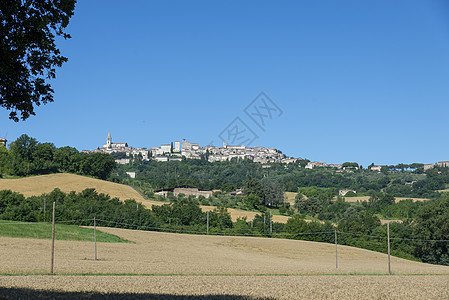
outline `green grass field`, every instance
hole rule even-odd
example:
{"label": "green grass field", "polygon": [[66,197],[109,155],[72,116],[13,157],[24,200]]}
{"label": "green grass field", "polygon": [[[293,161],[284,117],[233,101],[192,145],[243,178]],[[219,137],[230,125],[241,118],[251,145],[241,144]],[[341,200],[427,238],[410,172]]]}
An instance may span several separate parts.
{"label": "green grass field", "polygon": [[[45,239],[51,239],[52,225],[47,223],[25,223],[21,222],[0,220],[0,236],[7,237],[22,238]],[[83,241],[94,241],[94,230],[90,228],[85,228],[73,225],[57,224],[55,226],[55,239],[60,240]],[[97,242],[120,243],[127,243],[128,241],[112,234],[110,234],[97,230],[96,234],[97,238]],[[21,223],[19,224],[11,224],[13,223]]]}

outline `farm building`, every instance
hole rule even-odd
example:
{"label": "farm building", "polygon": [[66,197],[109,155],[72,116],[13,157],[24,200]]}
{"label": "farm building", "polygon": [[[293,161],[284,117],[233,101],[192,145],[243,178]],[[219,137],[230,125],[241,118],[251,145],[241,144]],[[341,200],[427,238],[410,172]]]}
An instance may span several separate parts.
{"label": "farm building", "polygon": [[192,195],[196,197],[203,196],[208,199],[212,195],[212,191],[210,190],[201,189],[193,186],[187,185],[181,185],[183,186],[178,186],[170,188],[154,190],[154,194],[166,197],[169,192],[171,192],[176,196],[180,194],[183,194],[187,196]]}
{"label": "farm building", "polygon": [[343,190],[339,190],[339,194],[340,196],[344,196],[348,193],[351,192],[356,193],[356,192],[355,190],[345,189]]}

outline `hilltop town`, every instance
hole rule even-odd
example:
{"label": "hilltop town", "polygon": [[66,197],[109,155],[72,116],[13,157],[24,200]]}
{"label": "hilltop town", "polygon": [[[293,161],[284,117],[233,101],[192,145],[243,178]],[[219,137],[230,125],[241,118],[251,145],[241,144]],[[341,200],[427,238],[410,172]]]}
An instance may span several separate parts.
{"label": "hilltop town", "polygon": [[183,159],[202,159],[210,162],[231,160],[234,159],[248,159],[255,162],[264,163],[276,162],[289,163],[303,159],[299,158],[290,158],[285,155],[279,150],[274,148],[258,147],[248,147],[244,145],[227,145],[225,141],[222,147],[210,146],[201,146],[197,143],[192,143],[183,139],[182,142],[178,141],[168,144],[163,144],[159,147],[143,148],[136,148],[129,146],[127,142],[113,143],[109,132],[105,144],[95,150],[84,150],[83,152],[91,153],[96,152],[113,154],[114,153],[123,153],[126,157],[117,158],[116,162],[120,164],[128,164],[131,158],[138,158],[145,161],[152,160],[163,162],[170,161],[179,161]]}
{"label": "hilltop town", "polygon": [[[182,142],[178,141],[149,148],[135,148],[124,142],[113,143],[112,138],[109,132],[105,144],[94,150],[82,150],[87,153],[102,153],[115,154],[117,164],[129,164],[132,159],[135,158],[145,161],[153,160],[161,162],[174,161],[181,161],[183,158],[188,159],[199,159],[206,160],[210,162],[223,161],[238,159],[246,159],[263,164],[272,163],[288,163],[303,162],[305,168],[310,169],[322,167],[325,168],[333,168],[337,170],[350,172],[359,168],[358,163],[331,164],[319,161],[315,161],[311,162],[305,159],[298,157],[288,157],[279,150],[275,148],[259,147],[250,147],[243,145],[228,145],[224,141],[222,147],[218,147],[209,145],[205,146],[201,146],[197,143],[192,143],[183,138]],[[436,163],[423,164],[424,170],[428,170],[436,166],[445,167],[449,167],[449,161],[440,161]],[[372,165],[367,167],[373,171],[381,172],[382,165]],[[6,140],[2,141],[6,144]]]}

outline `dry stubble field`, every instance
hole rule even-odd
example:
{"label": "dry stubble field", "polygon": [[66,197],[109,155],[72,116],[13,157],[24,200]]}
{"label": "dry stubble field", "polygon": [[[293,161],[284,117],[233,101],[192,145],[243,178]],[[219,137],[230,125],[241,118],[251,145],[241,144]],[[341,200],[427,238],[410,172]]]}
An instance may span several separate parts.
{"label": "dry stubble field", "polygon": [[[56,290],[63,292],[95,291],[100,293],[139,293],[147,296],[162,295],[194,295],[208,297],[212,295],[226,295],[288,299],[429,299],[449,299],[449,267],[429,265],[392,257],[392,270],[396,275],[386,277],[387,263],[386,255],[361,249],[339,246],[339,269],[335,269],[335,246],[331,244],[291,240],[259,238],[187,235],[168,233],[148,232],[111,228],[100,228],[105,231],[135,242],[126,244],[98,243],[98,261],[93,261],[93,242],[56,241],[55,260],[55,271],[59,276],[0,276],[0,287],[7,287]],[[0,273],[45,273],[49,271],[50,257],[50,240],[0,238]],[[110,276],[72,276],[72,274],[106,273]],[[379,275],[347,275],[353,273]],[[132,273],[138,276],[125,276]]]}

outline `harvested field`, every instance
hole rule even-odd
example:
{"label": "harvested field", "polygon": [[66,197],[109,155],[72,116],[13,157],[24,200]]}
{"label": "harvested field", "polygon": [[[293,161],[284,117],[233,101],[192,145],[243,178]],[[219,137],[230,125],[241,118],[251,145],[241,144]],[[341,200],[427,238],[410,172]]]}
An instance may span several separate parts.
{"label": "harvested field", "polygon": [[0,179],[0,190],[8,189],[23,194],[25,197],[42,195],[44,193],[49,193],[57,188],[66,193],[71,191],[80,192],[87,188],[95,188],[98,193],[108,194],[112,197],[116,197],[123,201],[129,199],[134,199],[138,202],[146,204],[144,198],[139,193],[129,186],[111,182],[73,174],[59,173],[61,174],[54,174],[28,177],[17,179]]}
{"label": "harvested field", "polygon": [[[370,196],[357,196],[355,197],[345,197],[345,201],[350,203],[360,201],[360,202],[365,201],[369,201]],[[409,199],[413,200],[414,201],[427,201],[430,199],[424,198],[420,198],[402,197],[396,197],[394,202],[398,202],[402,200]]]}
{"label": "harvested field", "polygon": [[410,199],[416,202],[417,201],[427,201],[431,199],[425,198],[419,198],[403,197],[396,197],[395,200],[395,202],[398,202],[402,200]]}
{"label": "harvested field", "polygon": [[[50,240],[10,238],[0,238],[0,273],[18,275],[0,276],[0,298],[13,299],[40,299],[55,298],[62,299],[97,298],[118,299],[171,299],[175,297],[193,299],[254,299],[258,298],[287,299],[449,299],[449,267],[432,265],[392,258],[392,269],[395,274],[435,274],[431,275],[362,275],[367,274],[387,274],[386,255],[366,250],[339,245],[339,269],[335,268],[335,245],[303,241],[260,238],[188,235],[180,234],[138,231],[112,228],[101,228],[101,230],[135,242],[135,244],[111,243],[97,243],[99,261],[93,261],[93,242],[56,241],[55,258],[55,274],[68,274],[54,276],[42,275],[24,276],[19,274],[44,274],[48,272],[50,261]],[[79,276],[75,274],[92,274]],[[361,275],[347,275],[355,273]]]}
{"label": "harvested field", "polygon": [[[14,299],[21,298],[35,298],[39,295],[41,299],[54,297],[76,299],[81,298],[96,299],[100,298],[115,299],[172,299],[177,295],[180,299],[192,295],[189,299],[249,299],[254,298],[291,299],[449,299],[448,276],[339,276],[12,276],[0,276],[0,295]],[[43,288],[56,292],[36,292],[27,289],[39,290]],[[220,298],[219,295],[228,295]]]}
{"label": "harvested field", "polygon": [[[94,247],[93,242],[55,241],[55,272],[60,274],[65,273],[154,274],[181,274],[185,275],[220,274],[243,275],[266,274],[335,274],[364,273],[385,274],[387,270],[387,255],[366,250],[339,245],[339,269],[335,269],[335,246],[331,244],[294,240],[242,237],[208,236],[153,232],[111,228],[101,228],[102,231],[114,234],[136,243],[97,243],[99,261],[93,261]],[[50,240],[45,240],[0,237],[0,273],[45,273],[49,271],[50,257]],[[449,274],[449,267],[432,265],[409,261],[392,257],[392,271],[396,274]]]}

